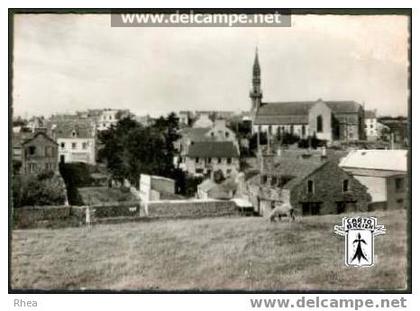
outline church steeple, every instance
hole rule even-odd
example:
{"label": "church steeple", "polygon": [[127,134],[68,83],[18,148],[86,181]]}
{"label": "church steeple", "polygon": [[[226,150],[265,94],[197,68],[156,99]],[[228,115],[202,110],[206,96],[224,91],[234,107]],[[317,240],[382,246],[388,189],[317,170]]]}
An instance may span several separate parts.
{"label": "church steeple", "polygon": [[252,114],[258,109],[261,104],[262,97],[261,84],[261,72],[258,55],[258,48],[256,48],[254,61],[252,75],[252,88],[250,92],[250,96],[252,103],[251,112]]}

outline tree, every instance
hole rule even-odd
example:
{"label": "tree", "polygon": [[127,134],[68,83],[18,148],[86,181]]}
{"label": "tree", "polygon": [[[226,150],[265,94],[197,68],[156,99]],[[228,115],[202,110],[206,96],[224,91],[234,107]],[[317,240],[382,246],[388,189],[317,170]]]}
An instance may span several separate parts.
{"label": "tree", "polygon": [[178,131],[178,119],[173,112],[166,117],[161,117],[151,126],[144,127],[138,122],[129,117],[121,119],[116,125],[102,132],[98,136],[99,140],[103,145],[98,154],[99,160],[106,162],[107,167],[113,178],[122,181],[127,178],[132,184],[138,185],[140,174],[153,174],[171,178],[176,175],[173,160],[176,153],[174,143],[179,138]]}

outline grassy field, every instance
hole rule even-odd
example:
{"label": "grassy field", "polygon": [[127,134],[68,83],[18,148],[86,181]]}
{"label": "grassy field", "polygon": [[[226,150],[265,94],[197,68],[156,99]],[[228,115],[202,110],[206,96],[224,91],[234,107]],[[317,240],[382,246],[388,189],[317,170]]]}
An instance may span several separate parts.
{"label": "grassy field", "polygon": [[253,217],[221,218],[189,220],[171,220],[96,226],[89,228],[14,230],[12,244],[12,288],[61,289],[130,289],[183,290],[187,289],[204,290],[227,289],[254,290],[306,290],[402,289],[406,287],[406,215],[404,211],[375,212],[380,224],[385,224],[387,231],[386,235],[378,236],[375,241],[376,265],[370,268],[349,268],[344,265],[344,238],[333,234],[333,225],[341,223],[341,215],[335,215],[301,218],[294,222],[269,223],[266,219]]}

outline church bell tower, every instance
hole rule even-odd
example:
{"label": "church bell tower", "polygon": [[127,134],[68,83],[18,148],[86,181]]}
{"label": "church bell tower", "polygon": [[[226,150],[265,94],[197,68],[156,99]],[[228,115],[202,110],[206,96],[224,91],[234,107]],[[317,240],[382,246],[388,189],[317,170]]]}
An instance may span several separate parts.
{"label": "church bell tower", "polygon": [[252,104],[251,109],[251,114],[254,115],[257,109],[260,107],[262,98],[263,97],[261,89],[261,71],[258,56],[258,50],[256,47],[255,57],[253,66],[252,81],[252,88],[250,92],[250,96]]}

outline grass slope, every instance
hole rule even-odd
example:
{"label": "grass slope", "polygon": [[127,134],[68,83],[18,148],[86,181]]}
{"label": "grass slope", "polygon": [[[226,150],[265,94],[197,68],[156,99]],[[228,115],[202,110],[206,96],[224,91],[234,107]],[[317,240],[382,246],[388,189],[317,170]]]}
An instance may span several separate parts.
{"label": "grass slope", "polygon": [[375,241],[376,265],[370,268],[351,268],[344,265],[344,238],[333,234],[333,225],[341,223],[341,215],[335,215],[301,218],[294,222],[270,223],[264,218],[223,218],[188,220],[169,220],[144,223],[131,223],[112,225],[100,225],[90,228],[82,228],[19,230],[13,231],[12,250],[12,287],[38,289],[157,289],[166,290],[199,289],[203,290],[226,289],[256,290],[261,289],[279,290],[304,289],[333,290],[376,289],[402,289],[406,287],[406,211],[387,212],[375,212],[380,224],[385,224],[387,231],[386,235],[378,236]]}

